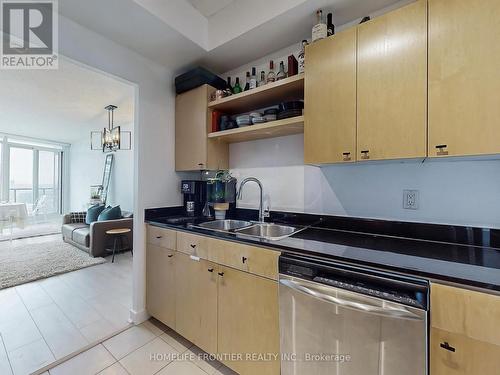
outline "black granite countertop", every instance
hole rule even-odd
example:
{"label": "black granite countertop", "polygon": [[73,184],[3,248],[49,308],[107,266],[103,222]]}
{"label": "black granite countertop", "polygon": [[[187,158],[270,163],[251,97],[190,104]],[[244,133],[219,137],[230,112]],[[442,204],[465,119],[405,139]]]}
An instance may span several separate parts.
{"label": "black granite countertop", "polygon": [[[500,292],[500,230],[494,229],[391,221],[277,212],[273,212],[269,221],[307,227],[303,231],[282,240],[268,240],[196,228],[190,226],[208,220],[200,217],[174,222],[186,216],[181,206],[146,210],[145,217],[146,222],[152,225],[191,232],[227,240],[252,244],[274,248],[283,252],[332,259],[337,261],[364,265],[369,267],[415,275],[435,280],[441,280]],[[257,211],[253,210],[238,209],[229,216],[234,219],[257,220]]]}

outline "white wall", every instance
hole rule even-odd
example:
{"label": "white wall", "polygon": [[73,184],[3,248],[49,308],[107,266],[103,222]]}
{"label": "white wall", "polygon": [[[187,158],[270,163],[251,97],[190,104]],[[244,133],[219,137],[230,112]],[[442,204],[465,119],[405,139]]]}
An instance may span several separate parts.
{"label": "white wall", "polygon": [[[266,205],[275,210],[354,216],[397,220],[470,225],[500,228],[500,160],[443,160],[375,162],[350,165],[333,165],[321,167],[303,165],[303,135],[296,135],[279,138],[232,144],[230,148],[230,170],[240,180],[250,175],[259,178],[264,185]],[[416,189],[420,191],[420,207],[417,211],[403,209],[403,189]],[[256,208],[258,204],[258,188],[247,185],[244,191],[243,198],[239,203],[239,207]]]}
{"label": "white wall", "polygon": [[133,143],[134,165],[134,258],[133,267],[134,281],[133,300],[131,316],[136,322],[147,318],[145,307],[145,239],[144,208],[174,205],[180,204],[179,177],[175,172],[174,153],[174,138],[175,134],[174,117],[174,96],[172,72],[135,53],[62,16],[59,19],[59,31],[60,53],[73,60],[136,84],[135,127]]}
{"label": "white wall", "polygon": [[[94,150],[90,149],[89,139],[86,138],[71,144],[68,170],[69,172],[69,207],[68,211],[85,211],[90,197],[90,186],[101,184],[105,159],[107,154]],[[120,205],[121,209],[127,211],[133,211],[134,207],[133,184],[133,150],[122,150],[114,153],[114,163],[111,176],[107,204],[113,206]],[[130,124],[121,126],[121,131],[132,131],[134,127]]]}

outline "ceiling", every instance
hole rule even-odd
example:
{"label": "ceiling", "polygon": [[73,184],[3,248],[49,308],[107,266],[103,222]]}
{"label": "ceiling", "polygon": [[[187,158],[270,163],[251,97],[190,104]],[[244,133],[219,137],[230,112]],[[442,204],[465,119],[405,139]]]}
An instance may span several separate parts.
{"label": "ceiling", "polygon": [[83,139],[90,139],[90,130],[101,130],[107,123],[107,115],[104,107],[109,104],[114,104],[119,107],[115,113],[115,125],[123,125],[133,123],[134,119],[134,87],[119,80],[75,64],[65,59],[60,59],[58,70],[0,70],[0,132],[61,142],[70,143]]}
{"label": "ceiling", "polygon": [[62,15],[178,73],[199,64],[203,65],[218,73],[222,73],[286,47],[310,37],[315,11],[320,8],[326,11],[334,10],[334,24],[341,25],[357,20],[378,10],[399,3],[405,3],[414,0],[211,0],[178,0],[174,1],[156,0],[64,0],[59,3],[59,10]]}
{"label": "ceiling", "polygon": [[215,14],[236,0],[186,0],[204,16],[208,18],[209,17]]}

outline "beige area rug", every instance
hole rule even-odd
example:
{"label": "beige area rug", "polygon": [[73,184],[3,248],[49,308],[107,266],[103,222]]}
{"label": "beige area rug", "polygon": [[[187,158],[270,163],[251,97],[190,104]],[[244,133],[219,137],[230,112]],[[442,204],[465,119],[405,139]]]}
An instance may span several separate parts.
{"label": "beige area rug", "polygon": [[[57,222],[49,222],[38,224],[30,224],[23,228],[13,227],[12,239],[19,239],[32,237],[45,235],[56,234],[61,233],[61,224],[60,220]],[[4,230],[0,232],[0,241],[9,241],[11,236],[9,227],[5,225]]]}
{"label": "beige area rug", "polygon": [[96,258],[91,257],[86,253],[62,241],[62,239],[47,242],[31,244],[11,245],[7,242],[3,242],[0,246],[0,289],[14,286],[36,280],[95,265],[105,263],[106,259],[98,257]]}

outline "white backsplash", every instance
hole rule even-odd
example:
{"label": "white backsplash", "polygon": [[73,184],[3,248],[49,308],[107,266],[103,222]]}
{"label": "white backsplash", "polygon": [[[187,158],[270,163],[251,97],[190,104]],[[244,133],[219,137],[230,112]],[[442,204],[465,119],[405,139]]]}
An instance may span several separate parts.
{"label": "white backsplash", "polygon": [[[492,227],[500,228],[500,160],[442,160],[434,161],[376,162],[318,167],[303,165],[303,135],[295,135],[285,137],[232,144],[230,148],[230,170],[238,180],[251,176],[256,177],[262,181],[264,187],[265,205],[274,210],[342,215],[398,220]],[[242,200],[237,203],[239,207],[254,208],[258,207],[258,188],[250,184],[245,186]],[[404,189],[417,189],[420,193],[418,210],[403,209],[403,193]]]}

